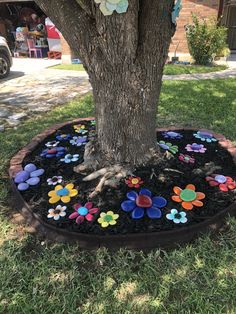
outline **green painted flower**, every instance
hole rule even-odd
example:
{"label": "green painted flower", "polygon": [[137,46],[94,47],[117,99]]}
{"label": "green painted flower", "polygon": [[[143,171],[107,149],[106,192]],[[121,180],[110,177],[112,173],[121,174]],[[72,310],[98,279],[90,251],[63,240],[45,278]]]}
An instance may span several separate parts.
{"label": "green painted flower", "polygon": [[94,0],[95,2],[96,3],[101,5],[99,7],[104,16],[112,15],[114,11],[115,11],[120,14],[120,13],[124,13],[127,11],[128,7],[128,0]]}
{"label": "green painted flower", "polygon": [[169,143],[163,142],[165,141],[161,141],[157,143],[159,144],[158,145],[163,149],[167,151],[169,151],[174,154],[176,154],[178,151],[178,146],[172,144],[168,142]]}

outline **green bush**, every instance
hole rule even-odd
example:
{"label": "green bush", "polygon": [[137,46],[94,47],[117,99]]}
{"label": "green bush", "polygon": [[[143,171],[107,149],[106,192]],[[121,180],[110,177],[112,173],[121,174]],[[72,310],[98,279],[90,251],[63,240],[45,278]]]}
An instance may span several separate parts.
{"label": "green bush", "polygon": [[205,65],[211,63],[216,55],[219,55],[227,46],[226,39],[227,41],[227,28],[218,25],[216,20],[211,20],[206,23],[206,20],[200,21],[196,15],[192,15],[193,20],[193,24],[186,26],[186,33],[188,44],[189,50],[191,55],[194,59],[196,64]]}

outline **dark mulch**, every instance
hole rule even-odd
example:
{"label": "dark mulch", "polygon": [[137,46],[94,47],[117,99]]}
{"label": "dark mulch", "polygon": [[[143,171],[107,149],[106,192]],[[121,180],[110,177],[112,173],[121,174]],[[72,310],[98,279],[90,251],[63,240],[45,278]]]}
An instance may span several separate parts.
{"label": "dark mulch", "polygon": [[[102,235],[111,234],[118,234],[150,232],[177,229],[199,223],[213,216],[233,203],[236,199],[236,193],[232,192],[220,192],[218,188],[212,187],[205,181],[206,173],[216,166],[220,168],[215,172],[236,178],[236,168],[229,153],[218,145],[218,143],[209,143],[202,142],[193,137],[193,132],[180,130],[184,137],[180,140],[165,140],[161,133],[157,133],[157,141],[162,140],[167,141],[179,146],[179,152],[188,154],[185,149],[185,145],[195,143],[204,144],[207,149],[206,154],[195,153],[191,154],[196,158],[196,163],[191,165],[180,162],[178,158],[178,152],[172,159],[163,158],[163,162],[157,166],[141,168],[136,169],[134,174],[141,177],[145,183],[141,186],[151,190],[154,196],[163,196],[168,200],[168,204],[163,210],[163,214],[161,219],[150,219],[146,217],[140,220],[133,220],[130,214],[122,211],[120,205],[126,198],[126,193],[131,190],[123,180],[118,189],[105,188],[101,195],[97,196],[92,200],[95,206],[100,208],[100,210],[105,212],[109,210],[119,214],[120,216],[116,225],[105,228],[101,228],[97,221],[90,222],[85,222],[78,226],[73,219],[63,218],[57,222],[47,218],[48,209],[57,206],[49,204],[47,193],[55,188],[47,185],[47,179],[55,175],[62,175],[64,179],[63,184],[74,183],[79,192],[78,196],[74,197],[70,203],[66,204],[67,208],[67,216],[74,211],[72,206],[79,201],[83,204],[88,201],[87,197],[99,181],[97,180],[88,183],[82,182],[83,176],[73,173],[73,167],[82,162],[83,158],[84,147],[80,147],[72,146],[68,141],[60,143],[64,146],[68,148],[68,152],[72,154],[80,154],[81,158],[78,162],[67,164],[60,162],[60,158],[47,159],[40,157],[40,153],[45,147],[45,143],[49,141],[55,140],[55,135],[50,136],[29,155],[24,159],[24,165],[30,163],[34,163],[39,167],[45,169],[45,173],[41,178],[41,183],[35,187],[31,187],[28,191],[22,192],[23,197],[33,209],[33,211],[40,215],[44,221],[57,227],[71,231],[81,233],[90,233]],[[207,197],[203,200],[204,206],[200,208],[194,207],[193,211],[187,211],[188,223],[177,225],[166,219],[166,215],[172,208],[181,209],[181,206],[170,199],[173,194],[173,187],[176,186],[183,188],[190,183],[195,184],[197,192],[204,192]],[[66,126],[61,129],[61,132],[75,136],[73,126]],[[88,120],[83,122],[90,131],[94,129]],[[162,149],[163,157],[166,153]],[[150,178],[153,172],[156,174]],[[99,213],[95,216],[99,217]]]}

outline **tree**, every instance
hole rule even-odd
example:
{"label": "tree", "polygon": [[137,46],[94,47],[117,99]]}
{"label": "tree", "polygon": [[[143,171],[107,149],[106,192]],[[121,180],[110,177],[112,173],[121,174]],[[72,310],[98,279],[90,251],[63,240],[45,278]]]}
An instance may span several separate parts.
{"label": "tree", "polygon": [[[163,67],[167,58],[169,45],[176,28],[173,19],[174,0],[128,0],[128,9],[124,9],[120,15],[116,11],[104,12],[104,7],[106,0],[36,0],[37,3],[52,20],[62,33],[71,47],[79,56],[89,76],[93,91],[96,115],[97,129],[97,142],[93,149],[93,155],[100,165],[124,164],[139,165],[148,163],[158,152],[156,137],[156,120],[157,108],[162,82]],[[85,155],[86,162],[93,161],[91,151],[88,146]],[[116,7],[117,0],[108,0],[111,7]],[[127,0],[120,0],[124,6]],[[180,3],[177,9],[177,15],[180,8]],[[110,15],[106,16],[102,13]]]}

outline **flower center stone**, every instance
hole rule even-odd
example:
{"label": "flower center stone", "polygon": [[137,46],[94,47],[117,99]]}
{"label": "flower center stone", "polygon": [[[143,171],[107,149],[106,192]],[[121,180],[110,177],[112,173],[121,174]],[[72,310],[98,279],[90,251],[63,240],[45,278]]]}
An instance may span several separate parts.
{"label": "flower center stone", "polygon": [[191,147],[193,150],[197,150],[201,149],[201,145],[197,144],[192,144]]}
{"label": "flower center stone", "polygon": [[138,184],[139,180],[135,178],[131,180],[132,184]]}
{"label": "flower center stone", "polygon": [[65,188],[61,189],[56,192],[57,195],[63,197],[61,196],[65,196],[69,195],[69,190]]}
{"label": "flower center stone", "polygon": [[205,132],[199,132],[199,135],[203,138],[208,139],[210,139],[214,136],[212,134]]}
{"label": "flower center stone", "polygon": [[139,195],[136,199],[136,205],[139,207],[144,208],[148,208],[152,206],[152,200],[149,196],[145,195]]}
{"label": "flower center stone", "polygon": [[54,212],[54,214],[60,214],[61,211],[59,209],[55,209]]}
{"label": "flower center stone", "polygon": [[190,189],[186,189],[184,190],[180,193],[180,197],[183,201],[190,202],[196,199],[197,194],[196,193],[196,192]]}
{"label": "flower center stone", "polygon": [[57,150],[55,149],[50,149],[50,151],[49,149],[47,153],[49,154],[53,154],[57,153]]}
{"label": "flower center stone", "polygon": [[107,215],[104,217],[104,221],[109,222],[113,220],[113,217],[111,215]]}
{"label": "flower center stone", "polygon": [[228,180],[227,179],[225,176],[221,175],[218,175],[215,177],[215,181],[217,181],[219,183],[224,183]]}
{"label": "flower center stone", "polygon": [[87,215],[89,211],[88,210],[86,207],[81,207],[77,210],[79,214],[83,216]]}
{"label": "flower center stone", "polygon": [[174,138],[178,136],[178,133],[170,131],[171,132],[167,132],[167,135]]}

